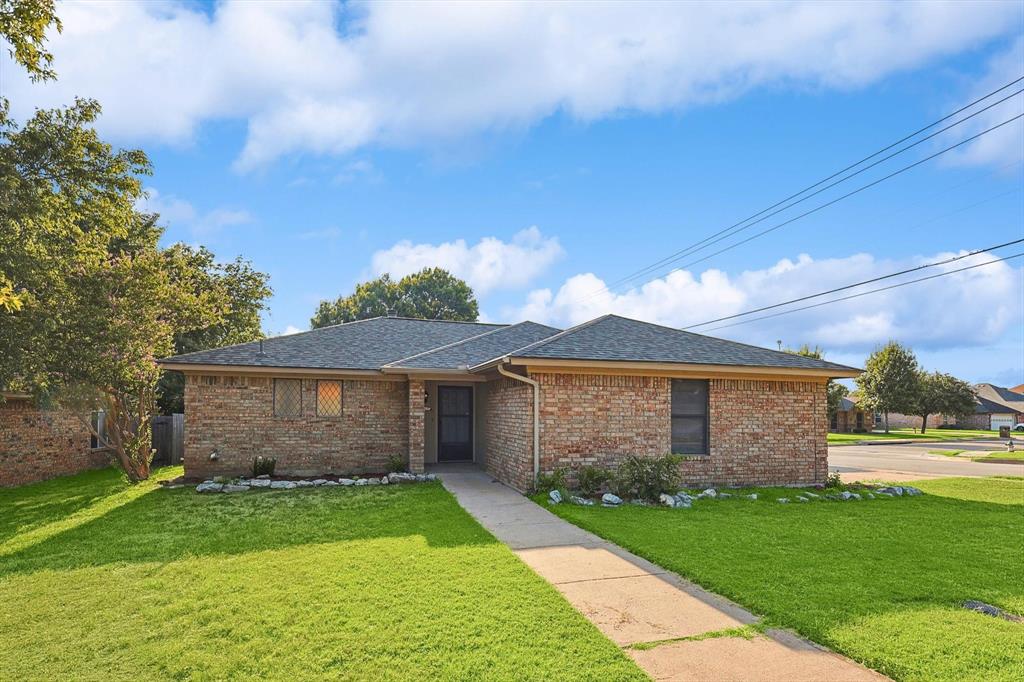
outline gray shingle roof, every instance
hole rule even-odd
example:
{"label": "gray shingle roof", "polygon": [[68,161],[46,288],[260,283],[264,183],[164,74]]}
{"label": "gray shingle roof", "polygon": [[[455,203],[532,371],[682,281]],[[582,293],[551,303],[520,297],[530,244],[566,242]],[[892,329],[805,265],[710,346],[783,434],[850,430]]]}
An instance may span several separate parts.
{"label": "gray shingle roof", "polygon": [[1024,412],[1024,395],[1018,394],[1003,387],[996,386],[992,384],[983,383],[975,386],[976,396],[985,409],[976,409],[976,412],[986,413]]}
{"label": "gray shingle roof", "polygon": [[264,354],[259,356],[259,343],[255,342],[196,352],[166,358],[161,362],[201,364],[331,369],[379,369],[383,365],[449,344],[502,328],[507,325],[414,319],[393,317],[378,317],[264,340]]}
{"label": "gray shingle roof", "polygon": [[562,330],[533,322],[528,321],[490,331],[484,334],[390,364],[393,368],[440,369],[457,369],[476,365],[506,354],[514,350],[556,334]]}
{"label": "gray shingle roof", "polygon": [[612,315],[606,315],[507,354],[518,357],[569,360],[644,361],[653,362],[816,369],[830,369],[846,371],[859,371],[855,368],[793,354],[748,345]]}

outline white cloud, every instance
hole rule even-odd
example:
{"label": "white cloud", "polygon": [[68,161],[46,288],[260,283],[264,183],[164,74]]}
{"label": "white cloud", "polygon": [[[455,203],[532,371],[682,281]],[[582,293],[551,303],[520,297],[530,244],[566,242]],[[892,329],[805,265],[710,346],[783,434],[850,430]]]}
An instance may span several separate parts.
{"label": "white cloud", "polygon": [[371,183],[377,183],[383,181],[383,174],[369,160],[359,159],[346,164],[339,173],[334,176],[333,182],[337,184],[346,184],[361,179]]}
{"label": "white cloud", "polygon": [[487,131],[528,126],[560,110],[584,122],[624,112],[659,112],[723,100],[765,85],[855,88],[1016,30],[1022,17],[1019,5],[1011,2],[681,3],[437,3],[221,2],[208,10],[188,1],[61,2],[64,33],[51,36],[59,81],[32,86],[4,53],[0,60],[16,115],[24,116],[35,106],[69,103],[74,95],[94,96],[106,107],[99,126],[120,139],[189,143],[204,120],[246,120],[249,134],[236,166],[251,170],[295,151],[339,155],[371,143],[403,146],[422,145]]}
{"label": "white cloud", "polygon": [[254,218],[247,210],[219,207],[206,212],[198,212],[190,202],[173,195],[166,195],[151,187],[145,189],[145,195],[136,204],[136,208],[142,212],[159,214],[158,224],[165,226],[181,227],[189,229],[193,235],[208,235],[224,228],[253,222]]}
{"label": "white cloud", "polygon": [[280,335],[290,335],[306,331],[293,325],[287,325],[285,329]]}
{"label": "white cloud", "polygon": [[[1021,160],[1024,149],[1024,119],[1019,119],[988,134],[950,154],[947,163],[968,166],[991,165],[1005,166]],[[999,54],[989,62],[987,72],[977,83],[970,96],[961,105],[974,100],[1020,77],[1024,71],[1024,37],[1017,39],[1006,51]],[[959,138],[965,138],[993,127],[1021,113],[1024,102],[1024,93],[1020,93],[982,113],[964,125],[964,129],[958,132]],[[987,100],[984,105],[991,104],[1007,96],[1022,86],[1018,83]]]}
{"label": "white cloud", "polygon": [[[790,347],[807,342],[846,353],[866,350],[891,338],[925,349],[968,347],[992,343],[1022,323],[1021,314],[1024,270],[1005,261],[888,291],[748,324],[713,329],[730,321],[700,327],[693,331],[772,346],[778,338]],[[929,262],[944,260],[955,254],[942,253],[900,260],[878,259],[863,253],[844,258],[816,260],[805,254],[794,261],[784,259],[768,269],[741,272],[734,277],[713,268],[697,276],[680,270],[620,294],[604,290],[604,282],[592,273],[580,274],[568,279],[556,292],[543,288],[529,293],[523,306],[504,310],[507,319],[529,319],[568,327],[609,312],[681,328],[859,281]],[[982,254],[921,272],[916,277],[947,271],[994,259],[992,254]],[[849,291],[845,295],[913,278],[909,276]],[[806,302],[812,304],[835,297],[825,297]]]}
{"label": "white cloud", "polygon": [[440,267],[467,281],[479,296],[495,289],[524,287],[564,254],[557,237],[544,237],[538,228],[534,226],[517,232],[508,243],[494,237],[486,237],[470,247],[464,239],[438,244],[415,244],[405,239],[388,249],[373,253],[372,266],[375,274],[389,273],[394,277],[401,277],[428,267]]}

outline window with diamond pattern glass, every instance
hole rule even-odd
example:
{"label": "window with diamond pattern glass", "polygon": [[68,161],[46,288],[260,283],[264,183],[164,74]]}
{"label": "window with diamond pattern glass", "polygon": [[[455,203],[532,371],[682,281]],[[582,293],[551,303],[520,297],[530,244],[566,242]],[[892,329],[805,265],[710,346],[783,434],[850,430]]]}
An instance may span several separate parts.
{"label": "window with diamond pattern glass", "polygon": [[275,416],[284,417],[297,417],[301,416],[301,380],[297,379],[274,379],[274,412]]}
{"label": "window with diamond pattern glass", "polygon": [[342,410],[342,390],[340,381],[325,381],[317,380],[317,415],[324,417],[340,417]]}

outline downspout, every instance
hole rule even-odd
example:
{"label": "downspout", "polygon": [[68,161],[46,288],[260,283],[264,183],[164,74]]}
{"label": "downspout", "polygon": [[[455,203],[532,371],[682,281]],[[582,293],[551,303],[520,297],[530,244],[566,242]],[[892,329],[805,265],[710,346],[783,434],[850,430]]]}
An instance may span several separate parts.
{"label": "downspout", "polygon": [[540,390],[539,383],[535,380],[509,371],[504,368],[504,359],[495,367],[500,375],[531,385],[533,389],[533,479],[535,484],[540,471],[540,423],[539,404]]}

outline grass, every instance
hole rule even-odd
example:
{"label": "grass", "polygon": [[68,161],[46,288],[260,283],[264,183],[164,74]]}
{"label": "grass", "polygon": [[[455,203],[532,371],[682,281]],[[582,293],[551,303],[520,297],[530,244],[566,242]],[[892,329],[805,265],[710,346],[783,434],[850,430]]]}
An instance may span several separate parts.
{"label": "grass", "polygon": [[[110,469],[0,492],[0,675],[0,679],[110,679],[341,678],[349,680],[408,679],[646,679],[641,671],[558,594],[472,519],[439,484],[253,492],[235,495],[199,495],[192,489],[163,490],[152,481],[130,488]],[[160,477],[178,476],[180,468],[161,470]]]}
{"label": "grass", "polygon": [[928,494],[916,497],[837,503],[777,504],[776,496],[795,497],[793,489],[766,489],[757,502],[741,499],[698,501],[690,511],[626,506],[617,509],[560,505],[549,508],[566,519],[764,615],[768,624],[787,627],[899,680],[1024,680],[1024,630],[1020,624],[968,611],[959,606],[967,599],[978,599],[1024,615],[1024,478],[995,477],[942,479],[914,483]]}
{"label": "grass", "polygon": [[971,458],[975,461],[1008,460],[1006,461],[1024,461],[1024,450],[1015,450],[1014,452],[998,451],[988,453],[982,456]]}
{"label": "grass", "polygon": [[828,433],[828,444],[833,445],[843,445],[866,441],[907,440],[933,441],[937,442],[968,439],[998,439],[998,431],[957,429],[928,429],[924,434],[909,428],[907,429],[890,429],[888,435],[882,432],[862,433]]}
{"label": "grass", "polygon": [[965,451],[961,450],[929,450],[928,453],[929,454],[950,457],[954,457]]}

